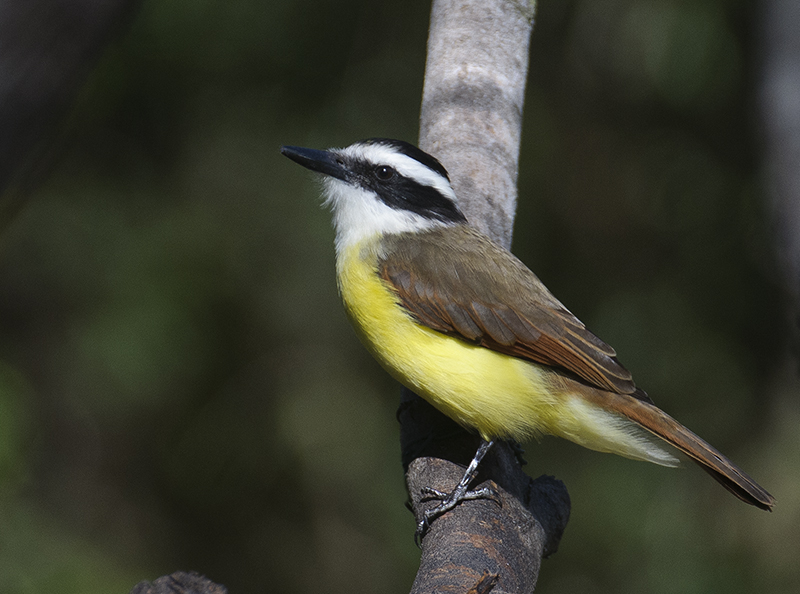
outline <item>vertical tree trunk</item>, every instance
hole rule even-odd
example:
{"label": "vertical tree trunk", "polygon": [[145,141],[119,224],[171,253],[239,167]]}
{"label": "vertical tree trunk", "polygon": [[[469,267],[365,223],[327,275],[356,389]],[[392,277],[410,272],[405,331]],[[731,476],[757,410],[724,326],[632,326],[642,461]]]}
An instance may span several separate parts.
{"label": "vertical tree trunk", "polygon": [[[534,5],[526,0],[433,0],[420,125],[420,147],[438,157],[448,171],[461,207],[470,222],[506,247],[510,247],[517,192],[516,185],[530,36],[533,25]],[[518,452],[506,443],[488,453],[476,484],[487,479],[498,494],[500,503],[488,499],[465,502],[435,521],[423,540],[421,564],[412,591],[418,593],[437,591],[530,593],[535,589],[541,558],[555,551],[569,516],[569,498],[563,484],[549,476],[532,481],[521,469]],[[437,503],[424,501],[421,489],[429,486],[448,493],[457,483],[480,441],[407,390],[399,411],[404,462],[412,507],[418,522],[426,510]]]}

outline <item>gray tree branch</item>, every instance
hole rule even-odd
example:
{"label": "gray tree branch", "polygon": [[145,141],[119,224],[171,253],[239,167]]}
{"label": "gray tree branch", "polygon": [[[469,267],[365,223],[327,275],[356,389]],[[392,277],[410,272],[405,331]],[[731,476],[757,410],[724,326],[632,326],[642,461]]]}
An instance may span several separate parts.
{"label": "gray tree branch", "polygon": [[143,581],[136,585],[128,594],[227,594],[227,589],[223,586],[215,583],[203,576],[194,572],[177,571],[168,576],[163,576],[151,582]]}
{"label": "gray tree branch", "polygon": [[[420,125],[420,147],[438,157],[449,172],[461,207],[470,222],[506,247],[510,247],[517,192],[516,187],[530,34],[533,26],[534,6],[526,0],[433,0]],[[505,443],[486,456],[476,483],[491,486],[499,493],[499,502],[480,500],[465,502],[435,521],[423,540],[421,564],[411,592],[451,591],[533,593],[542,557],[555,552],[569,516],[569,497],[563,484],[550,476],[532,480],[522,471],[517,451]],[[427,502],[421,496],[423,486],[447,492],[453,489],[478,446],[478,437],[467,432],[407,390],[399,411],[402,447],[411,507],[418,522],[435,501]]]}
{"label": "gray tree branch", "polygon": [[440,158],[450,174],[463,211],[471,223],[505,246],[510,247],[517,192],[516,187],[530,36],[533,27],[534,5],[527,0],[434,0],[432,9],[420,123],[420,147]]}

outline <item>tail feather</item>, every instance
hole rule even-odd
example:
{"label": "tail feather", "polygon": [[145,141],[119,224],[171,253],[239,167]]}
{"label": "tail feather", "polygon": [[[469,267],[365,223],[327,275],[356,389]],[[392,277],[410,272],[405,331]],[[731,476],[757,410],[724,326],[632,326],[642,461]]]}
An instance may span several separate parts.
{"label": "tail feather", "polygon": [[743,501],[764,510],[770,511],[774,504],[774,498],[763,488],[721,453],[698,436],[656,407],[646,402],[627,396],[598,391],[597,403],[605,409],[621,414],[670,444],[685,454],[730,492]]}

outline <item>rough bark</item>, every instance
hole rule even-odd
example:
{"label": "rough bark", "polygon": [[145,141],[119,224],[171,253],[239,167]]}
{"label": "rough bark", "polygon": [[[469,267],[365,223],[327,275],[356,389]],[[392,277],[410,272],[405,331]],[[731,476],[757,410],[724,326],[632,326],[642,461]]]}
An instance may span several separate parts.
{"label": "rough bark", "polygon": [[[433,0],[420,128],[420,147],[438,157],[449,172],[461,207],[470,222],[506,247],[510,246],[517,192],[516,188],[529,39],[533,24],[534,6],[526,1],[500,0]],[[422,543],[422,559],[412,592],[448,591],[533,593],[542,557],[555,552],[569,516],[569,497],[563,484],[550,476],[532,480],[522,471],[517,450],[507,443],[491,450],[481,466],[481,472],[473,487],[490,486],[498,492],[498,500],[467,501],[433,522]],[[422,486],[447,492],[454,488],[480,441],[407,390],[398,414],[410,504],[417,520],[438,502],[421,498]]]}
{"label": "rough bark", "polygon": [[[542,476],[534,480],[521,470],[519,451],[511,444],[501,443],[491,450],[482,463],[475,487],[491,486],[498,494],[498,501],[486,499],[465,502],[434,521],[422,542],[422,558],[411,593],[425,593],[443,591],[467,592],[482,585],[495,593],[528,593],[534,591],[542,558],[555,553],[569,516],[570,506],[569,497],[563,483],[552,477]],[[467,432],[411,392],[406,391],[398,415],[401,425],[403,461],[407,468],[406,478],[412,509],[418,522],[426,510],[438,503],[422,498],[422,486],[448,492],[458,483],[479,442],[477,437]]]}
{"label": "rough bark", "polygon": [[227,594],[227,590],[225,587],[215,583],[203,576],[194,572],[185,572],[179,571],[167,576],[163,576],[155,580],[152,583],[144,581],[136,585],[130,592],[130,594]]}

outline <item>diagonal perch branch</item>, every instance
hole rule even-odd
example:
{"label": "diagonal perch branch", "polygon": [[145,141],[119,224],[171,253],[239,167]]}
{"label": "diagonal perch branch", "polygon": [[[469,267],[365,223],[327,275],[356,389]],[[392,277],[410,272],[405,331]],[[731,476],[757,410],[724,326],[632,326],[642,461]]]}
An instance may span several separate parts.
{"label": "diagonal perch branch", "polygon": [[[423,542],[422,560],[412,592],[446,591],[448,586],[456,591],[467,591],[476,584],[485,570],[498,577],[497,592],[533,592],[541,559],[555,552],[569,516],[569,497],[563,483],[552,477],[543,476],[533,480],[522,471],[516,450],[508,444],[500,442],[487,455],[482,464],[476,487],[492,485],[499,495],[500,504],[488,498],[464,502],[433,522]],[[426,510],[438,502],[424,502],[422,487],[429,487],[448,492],[458,483],[479,442],[477,437],[468,433],[411,392],[404,390],[404,398],[399,410],[403,456],[411,506],[418,522]]]}

